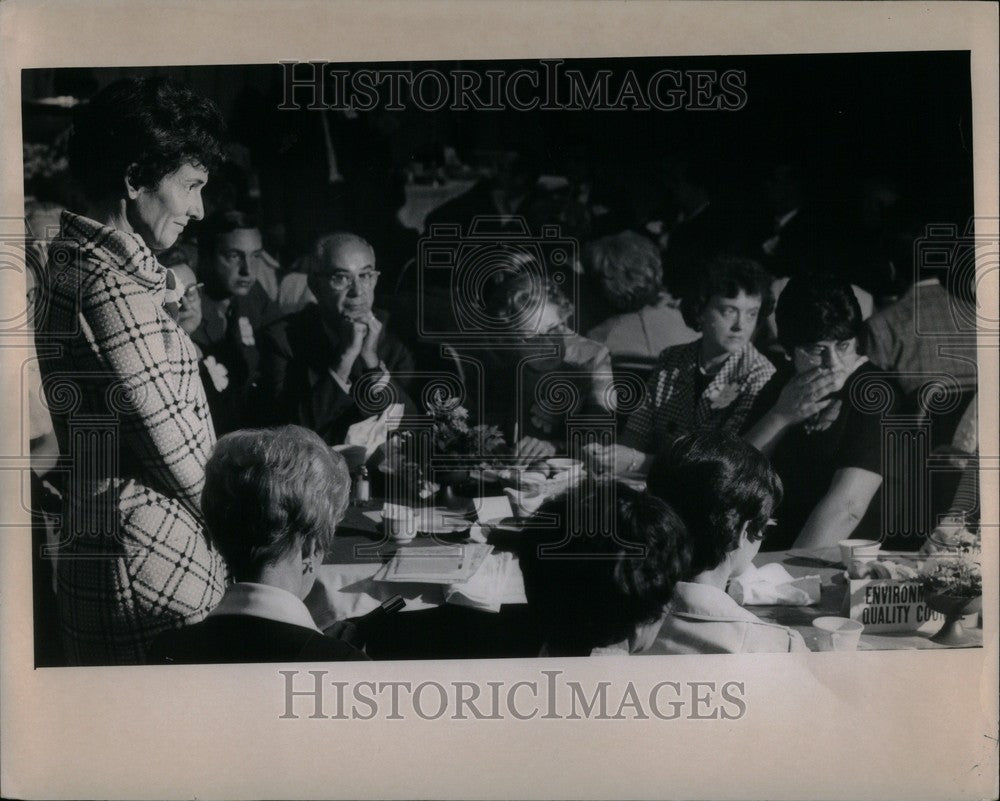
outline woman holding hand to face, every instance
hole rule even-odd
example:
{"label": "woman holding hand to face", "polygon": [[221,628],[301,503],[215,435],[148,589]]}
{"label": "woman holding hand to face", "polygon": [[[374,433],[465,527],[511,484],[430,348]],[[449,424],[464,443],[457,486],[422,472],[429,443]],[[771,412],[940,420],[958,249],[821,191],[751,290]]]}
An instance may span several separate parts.
{"label": "woman holding hand to face", "polygon": [[829,276],[805,276],[792,279],[781,294],[776,311],[779,340],[790,357],[789,369],[779,372],[760,393],[748,420],[752,422],[744,437],[770,458],[786,489],[785,500],[776,529],[766,542],[770,549],[828,547],[848,537],[881,539],[878,493],[882,482],[881,411],[868,411],[856,402],[865,396],[864,385],[888,386],[887,378],[858,353],[857,337],[862,321],[860,308],[849,284]]}

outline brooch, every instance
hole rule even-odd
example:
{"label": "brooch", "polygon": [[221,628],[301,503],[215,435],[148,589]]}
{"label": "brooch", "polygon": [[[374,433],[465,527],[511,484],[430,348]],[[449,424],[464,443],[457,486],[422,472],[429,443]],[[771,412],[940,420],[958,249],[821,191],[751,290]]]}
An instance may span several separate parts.
{"label": "brooch", "polygon": [[706,391],[706,397],[709,399],[711,408],[716,409],[722,409],[726,408],[732,404],[740,394],[740,384],[733,382],[717,387],[711,388]]}

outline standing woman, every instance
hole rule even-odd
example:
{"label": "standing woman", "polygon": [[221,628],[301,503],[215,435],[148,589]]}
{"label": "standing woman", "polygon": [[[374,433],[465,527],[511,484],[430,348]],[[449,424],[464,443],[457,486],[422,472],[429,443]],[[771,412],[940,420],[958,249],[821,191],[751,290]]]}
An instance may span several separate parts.
{"label": "standing woman", "polygon": [[223,596],[225,566],[203,535],[199,500],[214,433],[192,343],[167,310],[174,302],[172,280],[153,254],[171,247],[189,222],[203,217],[201,192],[221,154],[222,118],[215,104],[164,78],[125,79],[105,87],[86,105],[76,119],[70,147],[71,168],[90,204],[81,213],[63,212],[59,237],[49,251],[50,313],[44,328],[47,338],[60,344],[59,357],[46,361],[44,384],[63,456],[71,466],[64,508],[58,592],[61,625],[67,660],[73,664],[125,664],[142,662],[148,644],[159,632],[199,621]]}

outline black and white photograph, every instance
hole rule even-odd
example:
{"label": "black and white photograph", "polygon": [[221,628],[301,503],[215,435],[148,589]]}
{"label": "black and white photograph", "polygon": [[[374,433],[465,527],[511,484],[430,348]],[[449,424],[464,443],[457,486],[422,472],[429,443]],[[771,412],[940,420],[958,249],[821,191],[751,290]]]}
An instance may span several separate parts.
{"label": "black and white photograph", "polygon": [[[22,544],[4,559],[29,589],[19,614],[19,657],[35,681],[63,683],[119,676],[139,722],[145,680],[163,688],[252,675],[259,715],[291,736],[322,737],[314,720],[338,720],[340,738],[371,721],[469,722],[466,737],[490,740],[490,720],[524,721],[503,734],[540,748],[539,720],[581,720],[599,741],[628,721],[706,721],[689,745],[706,771],[714,736],[728,754],[776,690],[756,691],[748,672],[763,667],[795,722],[776,742],[827,736],[829,761],[750,784],[661,786],[649,777],[583,790],[571,780],[508,793],[718,797],[900,797],[922,779],[873,769],[837,782],[872,742],[810,720],[808,673],[842,720],[895,677],[883,700],[921,696],[924,714],[901,712],[891,759],[910,765],[919,744],[932,776],[937,737],[986,741],[950,797],[987,797],[996,760],[995,687],[979,700],[974,684],[996,668],[996,401],[998,224],[995,187],[983,194],[984,130],[996,130],[996,99],[981,105],[972,47],[812,47],[796,52],[672,49],[580,56],[555,48],[530,57],[485,47],[481,57],[358,56],[290,47],[275,58],[196,58],[179,51],[157,61],[33,59],[15,71],[17,130],[4,132],[5,175],[2,348],[5,386],[4,533]],[[430,775],[413,785],[218,784],[217,793],[488,797],[499,789]],[[217,797],[197,787],[195,770],[179,784],[121,785],[113,793]],[[65,797],[97,786],[58,772]],[[981,703],[982,720],[931,716]],[[961,759],[949,747],[933,798]],[[24,211],[6,216],[16,188]],[[62,701],[66,721],[85,715]]]}

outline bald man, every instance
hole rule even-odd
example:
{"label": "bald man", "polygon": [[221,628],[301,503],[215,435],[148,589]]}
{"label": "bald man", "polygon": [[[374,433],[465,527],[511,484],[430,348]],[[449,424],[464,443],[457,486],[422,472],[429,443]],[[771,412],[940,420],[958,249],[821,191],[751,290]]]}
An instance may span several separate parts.
{"label": "bald man", "polygon": [[392,402],[403,403],[409,413],[415,410],[407,391],[414,367],[407,348],[386,330],[384,314],[372,308],[378,275],[373,248],[361,237],[348,233],[334,233],[319,239],[308,278],[309,287],[317,301],[269,327],[262,338],[262,384],[270,390],[274,422],[299,424],[318,432],[328,444],[342,444],[349,426],[379,412]]}

